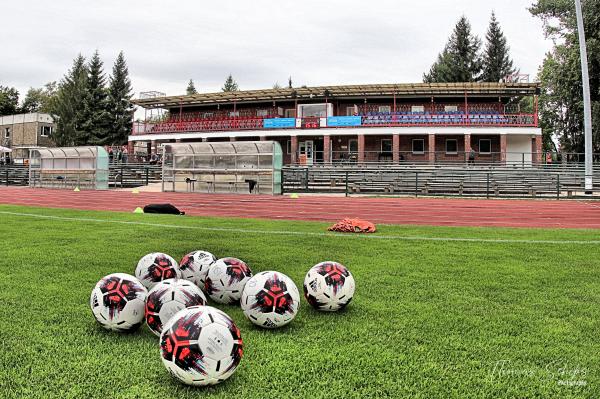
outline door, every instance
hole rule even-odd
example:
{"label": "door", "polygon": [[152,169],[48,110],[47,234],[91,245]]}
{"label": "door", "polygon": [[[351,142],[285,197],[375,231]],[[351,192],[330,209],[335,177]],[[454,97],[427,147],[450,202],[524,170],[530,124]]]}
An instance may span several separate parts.
{"label": "door", "polygon": [[313,165],[314,159],[314,143],[311,139],[306,141],[301,141],[299,144],[299,158],[300,164],[309,165]]}
{"label": "door", "polygon": [[348,160],[355,161],[358,159],[358,140],[356,139],[350,139],[348,142]]}

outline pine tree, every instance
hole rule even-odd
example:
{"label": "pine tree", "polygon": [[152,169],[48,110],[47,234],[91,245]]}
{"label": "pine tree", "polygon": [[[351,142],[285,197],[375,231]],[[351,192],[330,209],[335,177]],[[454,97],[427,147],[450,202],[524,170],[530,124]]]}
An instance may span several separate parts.
{"label": "pine tree", "polygon": [[498,82],[515,72],[512,60],[509,53],[510,49],[507,44],[507,40],[502,31],[499,23],[496,18],[495,14],[493,11],[486,37],[486,47],[482,59],[482,71],[481,80],[485,82]]}
{"label": "pine tree", "polygon": [[109,81],[109,109],[112,117],[110,134],[107,143],[111,145],[122,145],[127,143],[128,137],[131,133],[134,108],[131,102],[132,94],[132,86],[126,61],[122,50],[115,61]]}
{"label": "pine tree", "polygon": [[292,77],[290,76],[288,80],[288,88],[290,89],[294,88],[293,87]]}
{"label": "pine tree", "polygon": [[103,64],[97,50],[92,57],[88,65],[88,77],[87,92],[84,103],[84,115],[82,129],[84,133],[83,141],[79,144],[92,145],[102,145],[107,143],[111,128],[111,115],[109,112],[108,92],[106,86],[106,79],[103,69]]}
{"label": "pine tree", "polygon": [[237,83],[233,78],[231,74],[227,77],[227,78],[222,89],[223,92],[232,92],[239,91],[239,88]]}
{"label": "pine tree", "polygon": [[481,61],[479,55],[481,44],[481,40],[471,33],[471,25],[465,16],[462,16],[455,27],[451,36],[442,53],[438,54],[438,59],[432,66],[429,73],[424,74],[424,82],[428,83],[441,82],[473,82],[479,79],[481,71]]}
{"label": "pine tree", "polygon": [[84,134],[82,130],[84,110],[84,102],[87,95],[87,86],[88,72],[85,59],[81,54],[74,59],[72,68],[67,73],[60,82],[56,98],[53,104],[52,114],[54,114],[57,128],[53,135],[53,139],[56,144],[60,146],[71,146],[83,143]]}
{"label": "pine tree", "polygon": [[187,95],[191,95],[196,94],[198,93],[195,87],[194,83],[192,79],[190,79],[186,90]]}

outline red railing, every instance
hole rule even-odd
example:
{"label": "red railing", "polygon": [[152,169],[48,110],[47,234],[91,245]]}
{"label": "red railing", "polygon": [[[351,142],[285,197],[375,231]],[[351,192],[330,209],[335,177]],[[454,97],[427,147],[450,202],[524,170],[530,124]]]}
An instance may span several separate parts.
{"label": "red railing", "polygon": [[[443,127],[472,126],[487,127],[491,126],[504,127],[537,127],[537,118],[532,114],[502,114],[496,113],[468,114],[458,113],[441,113],[437,114],[421,113],[373,113],[362,116],[362,127],[429,127],[434,126]],[[240,116],[236,117],[181,119],[174,117],[168,121],[147,123],[139,122],[134,124],[133,135],[186,132],[202,132],[248,130],[263,130],[263,120],[273,117]],[[317,129],[321,127],[319,118],[303,118],[299,126],[303,129]],[[355,127],[344,127],[346,129]]]}

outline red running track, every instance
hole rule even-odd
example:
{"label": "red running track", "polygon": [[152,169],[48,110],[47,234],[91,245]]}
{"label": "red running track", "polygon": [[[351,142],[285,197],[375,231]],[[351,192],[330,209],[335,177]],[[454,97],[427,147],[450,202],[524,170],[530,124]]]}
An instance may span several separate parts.
{"label": "red running track", "polygon": [[411,225],[515,227],[561,228],[600,228],[600,203],[571,201],[448,199],[380,198],[349,198],[333,196],[307,196],[296,199],[286,197],[211,194],[161,193],[143,192],[136,195],[128,191],[87,191],[75,192],[63,190],[36,189],[17,187],[0,187],[0,203],[40,207],[133,212],[136,207],[152,203],[172,203],[188,215],[292,220],[335,221],[347,217],[361,218],[377,223]]}

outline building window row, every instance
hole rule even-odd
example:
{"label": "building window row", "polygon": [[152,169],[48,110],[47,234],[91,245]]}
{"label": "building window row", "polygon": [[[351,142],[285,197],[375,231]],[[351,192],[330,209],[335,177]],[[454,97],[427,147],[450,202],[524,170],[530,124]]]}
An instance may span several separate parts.
{"label": "building window row", "polygon": [[[421,155],[425,153],[425,139],[412,139],[412,153],[416,155]],[[447,139],[445,143],[445,154],[454,155],[458,154],[458,139]],[[479,139],[479,154],[491,154],[492,150],[492,144],[491,139]],[[381,139],[380,143],[381,153],[393,153],[393,139]],[[358,141],[355,139],[350,139],[348,151],[352,153],[358,151]],[[286,152],[289,156],[292,152],[291,145],[291,140],[287,140],[286,145]]]}

